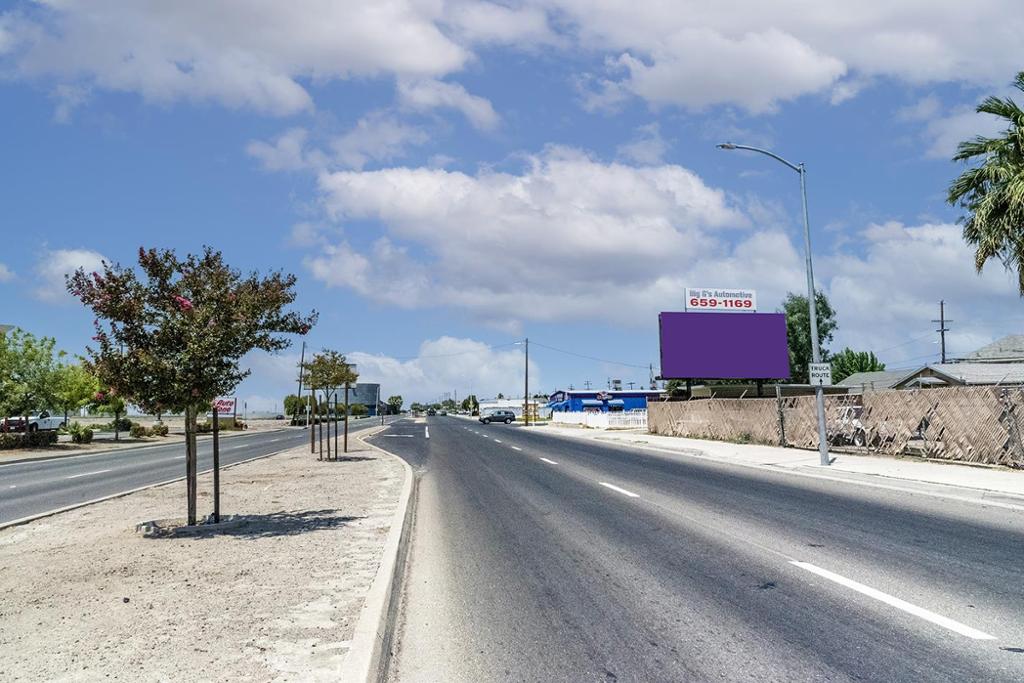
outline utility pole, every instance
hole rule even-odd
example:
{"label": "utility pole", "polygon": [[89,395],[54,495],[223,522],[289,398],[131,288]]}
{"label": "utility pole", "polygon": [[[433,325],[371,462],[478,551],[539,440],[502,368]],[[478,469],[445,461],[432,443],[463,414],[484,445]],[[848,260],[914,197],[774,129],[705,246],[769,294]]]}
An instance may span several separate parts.
{"label": "utility pole", "polygon": [[528,377],[529,351],[529,341],[526,337],[524,341],[525,347],[525,357],[524,390],[524,426],[529,426],[529,381]]}
{"label": "utility pole", "polygon": [[585,388],[588,390],[590,389],[592,384],[590,380],[585,380],[584,383]]}
{"label": "utility pole", "polygon": [[934,323],[938,323],[939,327],[936,331],[940,333],[941,356],[941,363],[946,364],[946,356],[945,333],[950,330],[946,327],[946,323],[950,323],[954,321],[945,319],[944,314],[944,300],[940,300],[940,319],[931,321]]}

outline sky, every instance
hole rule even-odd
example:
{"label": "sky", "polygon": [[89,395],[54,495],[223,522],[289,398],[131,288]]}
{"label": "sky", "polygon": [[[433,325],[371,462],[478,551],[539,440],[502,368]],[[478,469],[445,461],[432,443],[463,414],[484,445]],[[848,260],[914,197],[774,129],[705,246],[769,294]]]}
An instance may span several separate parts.
{"label": "sky", "polygon": [[[298,275],[297,309],[321,314],[306,347],[339,349],[385,394],[431,402],[444,393],[522,395],[523,337],[530,337],[530,390],[604,385],[611,377],[644,384],[658,369],[657,313],[682,309],[685,286],[755,288],[760,311],[777,310],[787,292],[806,292],[798,174],[765,156],[715,148],[722,141],[762,146],[806,167],[816,285],[831,298],[839,324],[831,349],[873,350],[893,369],[938,361],[938,302],[945,299],[952,357],[1024,328],[1024,308],[1010,276],[996,263],[978,274],[945,190],[963,167],[949,160],[959,140],[1000,132],[999,123],[973,110],[986,95],[1011,95],[1010,81],[1024,66],[1024,13],[1017,0],[689,1],[679,0],[440,0],[189,2],[43,0],[0,4],[0,321],[55,338],[69,353],[83,353],[92,333],[89,314],[63,290],[64,274],[108,260],[130,266],[140,245],[196,253],[209,244],[240,270],[283,270]],[[236,392],[253,409],[278,410],[283,395],[294,389],[301,338],[286,352],[246,356],[251,375]]]}

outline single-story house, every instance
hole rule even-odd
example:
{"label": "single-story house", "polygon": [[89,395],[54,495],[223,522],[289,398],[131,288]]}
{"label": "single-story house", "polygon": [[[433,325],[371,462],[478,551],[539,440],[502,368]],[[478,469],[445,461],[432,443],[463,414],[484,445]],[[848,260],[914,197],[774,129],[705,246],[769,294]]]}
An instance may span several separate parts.
{"label": "single-story house", "polygon": [[646,410],[648,401],[660,398],[664,392],[657,390],[560,390],[551,394],[547,406],[554,412],[609,412],[628,411],[638,409]]}
{"label": "single-story house", "polygon": [[861,393],[865,391],[878,391],[892,389],[896,383],[908,376],[910,371],[904,369],[900,370],[890,370],[855,373],[834,384],[838,387],[848,387],[850,393]]}
{"label": "single-story house", "polygon": [[893,384],[891,388],[898,389],[929,387],[1014,385],[1024,384],[1024,363],[1010,362],[1006,363],[986,362],[962,362],[958,363],[935,364],[927,365],[915,371],[905,373],[904,377]]}

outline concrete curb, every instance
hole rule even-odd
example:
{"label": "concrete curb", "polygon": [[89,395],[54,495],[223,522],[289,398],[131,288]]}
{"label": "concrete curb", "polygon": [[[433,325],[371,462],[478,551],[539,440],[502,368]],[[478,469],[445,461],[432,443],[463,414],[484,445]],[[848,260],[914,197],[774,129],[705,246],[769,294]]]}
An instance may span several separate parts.
{"label": "concrete curb", "polygon": [[383,428],[358,437],[359,441],[369,447],[399,461],[404,467],[406,475],[398,505],[392,519],[392,525],[384,546],[381,561],[356,625],[348,655],[345,659],[340,677],[341,683],[366,683],[380,681],[386,670],[384,665],[391,643],[401,573],[411,534],[410,525],[413,508],[410,504],[415,488],[415,476],[409,464],[400,457],[364,440],[380,432]]}
{"label": "concrete curb", "polygon": [[[185,475],[161,482],[147,485],[126,491],[116,493],[56,509],[6,522],[0,523],[0,530],[28,523],[40,519],[105,501],[125,496],[142,491],[179,482],[185,479]],[[303,447],[304,443],[297,446],[292,446],[271,453],[220,466],[222,471],[236,466],[277,455],[293,448]],[[212,467],[198,472],[197,476],[212,472]]]}

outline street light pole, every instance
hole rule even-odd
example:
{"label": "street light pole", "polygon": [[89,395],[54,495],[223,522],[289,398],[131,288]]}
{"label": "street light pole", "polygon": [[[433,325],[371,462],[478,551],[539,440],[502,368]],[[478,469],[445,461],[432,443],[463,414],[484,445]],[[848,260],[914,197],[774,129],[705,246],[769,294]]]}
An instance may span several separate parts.
{"label": "street light pole", "polygon": [[[716,146],[724,150],[742,149],[756,152],[769,156],[795,171],[799,174],[801,191],[804,228],[805,255],[810,329],[812,348],[812,361],[817,364],[821,362],[821,355],[818,334],[816,303],[816,295],[814,285],[808,207],[806,189],[806,171],[804,163],[794,164],[768,150],[750,146],[731,143],[723,143]],[[815,389],[818,426],[820,465],[829,467],[830,461],[828,449],[823,392],[823,387],[819,384]]]}

